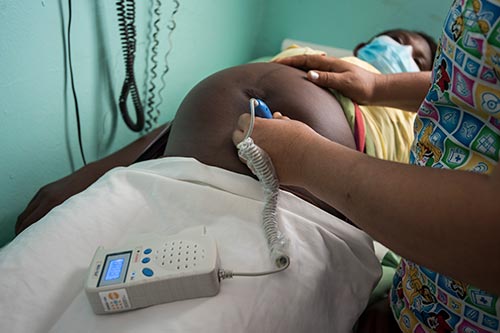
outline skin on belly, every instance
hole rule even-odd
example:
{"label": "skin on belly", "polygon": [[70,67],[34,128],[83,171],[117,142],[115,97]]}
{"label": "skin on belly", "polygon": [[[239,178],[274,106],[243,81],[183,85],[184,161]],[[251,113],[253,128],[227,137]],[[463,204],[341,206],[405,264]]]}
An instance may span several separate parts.
{"label": "skin on belly", "polygon": [[[267,104],[272,112],[280,112],[284,115],[303,122],[325,137],[355,150],[355,141],[341,106],[330,92],[308,81],[303,71],[287,66],[271,63],[254,63],[230,68],[214,74],[202,81],[190,91],[181,104],[173,122],[165,152],[165,156],[176,156],[193,157],[206,164],[248,175],[252,175],[246,166],[239,160],[236,149],[231,138],[240,115],[249,112],[249,99],[253,97],[261,99]],[[303,189],[287,187],[289,191],[333,214],[342,217],[336,210],[322,202]]]}

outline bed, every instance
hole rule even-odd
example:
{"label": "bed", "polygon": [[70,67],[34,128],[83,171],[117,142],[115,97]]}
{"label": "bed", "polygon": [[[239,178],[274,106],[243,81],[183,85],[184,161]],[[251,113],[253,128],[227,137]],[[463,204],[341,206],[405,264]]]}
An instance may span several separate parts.
{"label": "bed", "polygon": [[109,315],[94,315],[83,291],[87,268],[97,246],[115,247],[127,240],[152,232],[174,233],[191,226],[204,225],[217,242],[222,268],[244,271],[258,271],[272,267],[260,222],[263,196],[260,184],[253,178],[203,164],[192,158],[168,157],[113,169],[86,190],[72,197],[22,233],[11,243],[0,250],[0,294],[0,330],[12,332],[186,332],[349,332],[367,304],[371,293],[381,274],[380,262],[375,255],[372,240],[362,231],[328,214],[288,192],[281,192],[278,213],[282,230],[289,240],[290,267],[286,271],[265,277],[251,278],[241,277],[222,281],[220,293],[213,297],[193,299],[158,305],[134,311]]}
{"label": "bed", "polygon": [[[151,233],[175,234],[186,228],[203,225],[217,243],[222,268],[237,271],[262,271],[272,268],[269,252],[260,222],[264,199],[261,185],[254,178],[205,164],[191,157],[160,157],[163,153],[171,129],[167,124],[151,134],[149,139],[140,141],[115,154],[106,162],[107,167],[138,162],[130,166],[114,168],[86,189],[87,182],[57,182],[49,189],[69,191],[65,197],[71,197],[21,233],[15,240],[0,250],[0,331],[19,332],[304,332],[350,332],[370,300],[382,274],[381,260],[388,251],[362,231],[287,191],[280,191],[278,213],[281,229],[289,241],[290,267],[281,273],[256,278],[240,277],[222,281],[220,292],[215,296],[167,303],[118,314],[94,315],[83,288],[89,264],[97,247],[116,248],[128,240],[137,239]],[[81,179],[97,180],[104,172],[84,168],[78,172]],[[298,44],[317,48],[317,45],[286,39],[281,47]],[[348,54],[346,50],[322,48],[329,54],[340,56]]]}

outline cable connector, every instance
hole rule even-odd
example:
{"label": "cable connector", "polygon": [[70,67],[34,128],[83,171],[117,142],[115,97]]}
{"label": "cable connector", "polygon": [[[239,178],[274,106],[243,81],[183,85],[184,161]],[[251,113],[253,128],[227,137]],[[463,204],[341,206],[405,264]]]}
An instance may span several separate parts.
{"label": "cable connector", "polygon": [[234,275],[232,271],[229,270],[219,269],[218,274],[219,281],[221,281],[225,279],[228,279],[233,278]]}

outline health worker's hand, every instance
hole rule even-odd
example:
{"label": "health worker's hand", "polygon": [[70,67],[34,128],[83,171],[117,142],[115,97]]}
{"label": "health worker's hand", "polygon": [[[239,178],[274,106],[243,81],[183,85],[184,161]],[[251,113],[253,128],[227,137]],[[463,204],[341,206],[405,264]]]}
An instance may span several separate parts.
{"label": "health worker's hand", "polygon": [[314,83],[320,86],[333,89],[338,91],[345,96],[360,104],[376,104],[376,100],[375,91],[379,82],[384,77],[382,75],[368,71],[356,65],[337,58],[319,55],[301,55],[280,59],[273,62],[294,67],[308,71],[307,78]]}
{"label": "health worker's hand", "polygon": [[[312,128],[301,122],[293,120],[277,112],[273,114],[273,119],[256,118],[253,130],[251,137],[255,144],[265,151],[271,158],[281,184],[300,186],[303,179],[301,167],[304,154],[315,137],[321,137]],[[250,114],[243,114],[239,117],[237,127],[233,133],[232,139],[235,146],[243,140],[250,124]]]}

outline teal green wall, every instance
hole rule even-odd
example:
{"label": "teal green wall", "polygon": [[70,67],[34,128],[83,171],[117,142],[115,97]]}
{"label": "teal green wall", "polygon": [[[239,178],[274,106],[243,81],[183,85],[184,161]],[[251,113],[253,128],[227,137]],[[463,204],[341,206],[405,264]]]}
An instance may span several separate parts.
{"label": "teal green wall", "polygon": [[342,0],[267,0],[263,22],[259,35],[260,49],[259,53],[270,54],[279,48],[284,37],[343,48],[352,49],[360,42],[365,41],[378,32],[394,28],[414,29],[426,32],[435,37],[439,36],[441,27],[452,0]]}
{"label": "teal green wall", "polygon": [[[0,246],[12,238],[16,218],[41,186],[64,176],[83,166],[78,151],[74,106],[69,83],[66,79],[65,54],[64,48],[68,10],[67,0],[40,0],[36,1],[0,0],[0,133],[1,137],[0,188]],[[73,66],[80,109],[85,153],[88,161],[99,159],[136,139],[138,135],[128,130],[118,116],[115,102],[123,81],[123,63],[117,25],[115,0],[73,0],[72,47]],[[252,55],[255,37],[258,32],[254,27],[255,20],[261,17],[263,0],[242,1],[226,0],[180,0],[181,6],[176,17],[177,27],[173,35],[173,50],[169,57],[170,71],[166,77],[167,84],[163,96],[161,123],[172,118],[179,104],[189,89],[204,77],[220,69],[248,61]],[[137,0],[138,52],[136,62],[137,82],[145,82],[147,33],[150,17],[151,1]],[[162,25],[166,25],[173,7],[172,1],[163,0]],[[166,51],[167,38],[163,36],[160,60]]]}
{"label": "teal green wall", "polygon": [[[65,60],[65,40],[68,9],[66,0],[40,0],[36,1],[0,0],[0,27],[1,31],[0,56],[0,129],[1,140],[0,185],[0,245],[13,238],[13,226],[18,215],[40,187],[68,174],[82,166],[78,148],[74,109]],[[411,0],[238,0],[180,0],[181,6],[176,18],[177,28],[173,35],[174,48],[169,58],[170,70],[166,78],[167,83],[163,96],[161,123],[171,119],[183,97],[199,80],[220,69],[245,62],[252,58],[277,53],[283,38],[287,37],[348,48],[384,29],[398,27],[422,30],[437,36],[445,12],[451,1]],[[101,158],[139,137],[127,129],[117,114],[115,102],[123,79],[123,66],[116,19],[115,0],[73,0],[72,56],[82,123],[84,147],[88,162]],[[136,64],[137,81],[143,83],[147,80],[147,35],[150,18],[151,1],[137,1],[138,48]],[[171,1],[163,1],[163,25],[168,20],[172,6]],[[167,43],[164,35],[160,52],[162,60]]]}

